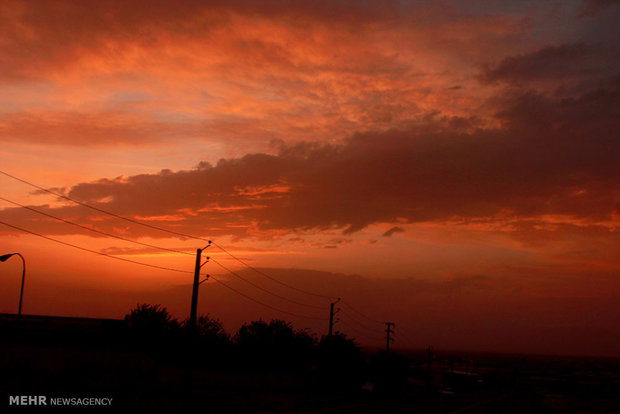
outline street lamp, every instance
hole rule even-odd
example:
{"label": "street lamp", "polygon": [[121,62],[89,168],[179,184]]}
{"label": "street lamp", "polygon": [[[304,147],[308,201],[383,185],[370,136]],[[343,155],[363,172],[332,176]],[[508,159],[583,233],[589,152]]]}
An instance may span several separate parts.
{"label": "street lamp", "polygon": [[16,255],[20,257],[22,261],[23,267],[22,275],[22,279],[20,291],[20,295],[18,313],[17,317],[19,319],[21,315],[22,305],[23,296],[23,292],[25,277],[25,267],[26,269],[25,261],[24,257],[19,253],[13,253],[11,254],[7,254],[0,256],[0,262],[4,262],[14,255]]}

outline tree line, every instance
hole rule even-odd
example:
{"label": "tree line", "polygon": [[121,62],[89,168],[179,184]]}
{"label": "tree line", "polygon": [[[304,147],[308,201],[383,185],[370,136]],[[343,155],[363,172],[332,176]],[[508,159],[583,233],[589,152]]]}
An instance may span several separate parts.
{"label": "tree line", "polygon": [[363,353],[361,347],[351,338],[340,332],[327,336],[318,337],[307,330],[295,329],[291,323],[280,319],[265,321],[261,319],[245,323],[233,334],[227,333],[219,320],[208,316],[199,316],[195,329],[186,321],[179,321],[171,316],[165,307],[159,305],[139,304],[125,316],[130,345],[141,350],[158,354],[163,358],[184,355],[195,369],[224,368],[228,370],[270,372],[289,372],[304,375],[310,382],[312,387],[336,392],[357,391],[365,384],[370,384],[373,389],[384,392],[396,392],[407,385],[408,361],[403,356],[393,353],[378,352],[373,354]]}

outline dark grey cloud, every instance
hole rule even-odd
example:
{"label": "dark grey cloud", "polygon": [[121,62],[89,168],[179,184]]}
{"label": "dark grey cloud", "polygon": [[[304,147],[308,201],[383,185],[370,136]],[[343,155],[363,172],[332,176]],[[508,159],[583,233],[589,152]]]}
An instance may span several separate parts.
{"label": "dark grey cloud", "polygon": [[620,0],[585,0],[579,15],[581,17],[592,17],[600,13],[613,6],[616,6],[620,4]]}
{"label": "dark grey cloud", "polygon": [[547,46],[537,51],[520,55],[508,57],[493,65],[486,65],[480,77],[484,82],[504,82],[512,84],[525,84],[535,81],[555,81],[569,78],[573,78],[582,80],[609,76],[620,72],[620,53],[616,46],[596,44],[576,43],[554,46]]}

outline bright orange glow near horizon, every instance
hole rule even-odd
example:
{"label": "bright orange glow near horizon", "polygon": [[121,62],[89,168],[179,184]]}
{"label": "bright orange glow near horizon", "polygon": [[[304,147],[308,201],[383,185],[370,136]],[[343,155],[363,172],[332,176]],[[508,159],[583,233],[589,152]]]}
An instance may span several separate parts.
{"label": "bright orange glow near horizon", "polygon": [[[200,312],[221,319],[230,332],[251,319],[281,318],[323,335],[330,298],[305,294],[301,290],[345,299],[362,314],[343,308],[339,329],[366,345],[381,345],[384,327],[375,320],[395,321],[405,347],[620,356],[620,239],[618,229],[620,221],[620,46],[616,32],[620,4],[599,0],[573,0],[555,4],[527,1],[512,4],[487,0],[469,6],[457,1],[319,2],[155,2],[144,8],[133,2],[60,1],[5,1],[0,7],[0,172],[0,242],[1,254],[19,251],[27,260],[24,313],[122,318],[137,302],[161,303],[182,319],[188,316],[195,251],[209,239],[217,242],[204,253],[213,259],[203,269],[216,278],[201,285]],[[16,312],[20,262],[12,259],[0,264],[0,312]],[[94,210],[33,187],[28,182],[99,209]],[[140,226],[102,211],[151,225]]]}

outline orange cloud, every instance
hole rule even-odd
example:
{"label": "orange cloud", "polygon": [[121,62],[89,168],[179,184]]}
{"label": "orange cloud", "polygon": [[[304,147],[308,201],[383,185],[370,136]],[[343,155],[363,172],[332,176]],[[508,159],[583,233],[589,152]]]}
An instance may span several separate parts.
{"label": "orange cloud", "polygon": [[[257,7],[253,2],[211,3],[181,2],[173,13],[164,4],[152,5],[148,10],[121,2],[101,3],[87,7],[78,2],[10,3],[1,9],[3,47],[0,56],[5,81],[19,86],[20,93],[37,96],[34,109],[31,100],[5,113],[1,140],[43,140],[31,137],[50,128],[48,141],[81,146],[84,132],[92,133],[102,145],[197,139],[233,139],[241,143],[273,140],[323,140],[347,137],[353,130],[399,128],[411,119],[438,110],[450,115],[464,115],[478,103],[478,95],[450,88],[456,84],[478,87],[455,69],[471,70],[472,59],[463,60],[461,54],[480,53],[480,38],[489,39],[485,44],[502,43],[506,35],[519,30],[517,19],[498,13],[480,24],[480,18],[465,14],[450,6],[408,5],[396,3],[378,5],[338,2],[333,5],[303,4]],[[436,55],[438,50],[450,51],[448,61]]]}
{"label": "orange cloud", "polygon": [[181,134],[185,137],[198,135],[199,126],[179,123],[168,123],[149,119],[145,117],[130,113],[106,112],[83,113],[51,112],[41,113],[17,113],[0,115],[0,139],[10,141],[44,143],[50,145],[65,145],[91,147],[111,146],[120,144],[136,146],[159,141],[169,140]]}

